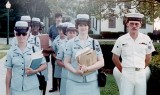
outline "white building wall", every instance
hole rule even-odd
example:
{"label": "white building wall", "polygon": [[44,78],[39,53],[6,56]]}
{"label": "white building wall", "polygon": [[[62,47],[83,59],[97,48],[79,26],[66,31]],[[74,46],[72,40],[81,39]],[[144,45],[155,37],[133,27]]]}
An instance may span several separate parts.
{"label": "white building wall", "polygon": [[[109,23],[108,20],[102,20],[101,25],[101,32],[107,32],[105,31],[110,32],[108,31],[113,32],[124,32],[123,18],[122,20],[122,18],[118,18],[116,21],[116,28],[108,28],[109,24],[108,26]],[[146,24],[146,28],[141,28],[140,31],[141,32],[146,34],[150,32],[150,33],[153,32],[153,25]]]}
{"label": "white building wall", "polygon": [[[124,31],[123,18],[116,18],[116,27],[114,28],[109,28],[109,24],[108,26],[109,22],[107,18],[107,20],[100,20],[102,21],[98,20],[97,21],[97,29],[94,28],[93,24],[94,22],[94,26],[96,22],[95,21],[97,20],[93,20],[97,18],[95,16],[91,16],[91,30],[92,30],[94,34],[100,34],[100,32],[107,32],[105,31],[110,32],[108,31],[113,32],[123,32]],[[154,25],[152,25],[146,24],[146,28],[142,29],[140,29],[140,32],[147,34],[147,33],[152,32],[153,32],[154,27],[153,29]],[[119,10],[120,11],[118,7],[117,5],[116,8],[113,9],[116,9],[117,14]],[[131,9],[133,10],[129,10],[131,11],[135,11],[137,9]]]}
{"label": "white building wall", "polygon": [[153,28],[154,30],[153,26],[154,27],[153,25],[146,24],[146,28],[144,29],[140,29],[140,32],[145,34],[149,33],[153,33]]}
{"label": "white building wall", "polygon": [[120,32],[124,31],[123,19],[119,18],[117,18],[116,21],[116,27],[114,28],[109,28],[109,21],[107,20],[102,20],[101,25],[101,31],[104,32],[108,31],[113,32],[118,32],[122,31]]}
{"label": "white building wall", "polygon": [[[107,24],[109,24],[108,21],[109,20],[102,20],[101,24],[100,23],[100,20],[97,20],[97,22],[97,23],[95,23],[96,21],[94,20],[95,18],[93,15],[91,18],[91,29],[93,32],[93,34],[100,34],[100,32],[124,32],[123,18],[122,20],[122,18],[117,18],[116,23],[116,28],[111,28],[107,27],[110,26]],[[153,29],[153,25],[146,24],[146,28],[142,28],[141,27],[140,32],[147,34],[148,33],[152,33],[154,28]],[[96,29],[95,26],[92,25],[94,25],[97,24],[97,27]],[[101,25],[101,30],[100,28],[100,24]]]}
{"label": "white building wall", "polygon": [[[91,16],[91,29],[93,32],[93,34],[100,34],[101,29],[100,28],[100,20],[96,19],[96,17],[95,16]],[[97,21],[96,22],[96,20],[97,20]]]}

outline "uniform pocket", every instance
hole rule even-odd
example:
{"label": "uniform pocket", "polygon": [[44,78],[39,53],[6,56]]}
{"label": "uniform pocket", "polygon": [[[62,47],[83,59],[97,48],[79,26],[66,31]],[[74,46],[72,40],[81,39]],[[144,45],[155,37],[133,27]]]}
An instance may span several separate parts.
{"label": "uniform pocket", "polygon": [[125,56],[131,55],[132,54],[131,50],[132,52],[132,48],[128,46],[124,46],[122,49],[122,55]]}
{"label": "uniform pocket", "polygon": [[147,45],[141,44],[139,44],[136,49],[137,51],[138,49],[138,53],[145,54],[146,54]]}

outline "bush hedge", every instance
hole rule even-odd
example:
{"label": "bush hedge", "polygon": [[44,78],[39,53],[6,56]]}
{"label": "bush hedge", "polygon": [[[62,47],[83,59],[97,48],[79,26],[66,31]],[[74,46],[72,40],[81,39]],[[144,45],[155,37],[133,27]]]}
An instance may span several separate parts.
{"label": "bush hedge", "polygon": [[100,34],[89,34],[89,36],[95,39],[102,39],[102,35]]}
{"label": "bush hedge", "polygon": [[105,64],[104,68],[107,69],[113,70],[113,69],[115,66],[112,60],[112,52],[111,51],[115,42],[116,41],[99,40],[100,45],[102,50],[103,55]]}
{"label": "bush hedge", "polygon": [[157,51],[153,52],[153,54],[151,62],[149,66],[151,70],[151,74],[150,78],[148,82],[147,89],[147,95],[160,95],[160,89],[159,91],[160,83],[160,47],[159,43],[155,43],[157,44],[154,44],[154,46],[156,50]]}
{"label": "bush hedge", "polygon": [[111,32],[107,31],[109,32],[100,32],[102,36],[103,39],[116,39],[122,35],[126,33],[124,32]]}

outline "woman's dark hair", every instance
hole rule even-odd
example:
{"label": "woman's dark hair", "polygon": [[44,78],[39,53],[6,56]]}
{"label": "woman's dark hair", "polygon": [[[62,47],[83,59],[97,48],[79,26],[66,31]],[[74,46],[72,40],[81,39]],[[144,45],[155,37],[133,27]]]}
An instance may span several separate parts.
{"label": "woman's dark hair", "polygon": [[62,31],[66,36],[66,32],[67,26],[58,26],[57,28],[58,30],[62,30]]}
{"label": "woman's dark hair", "polygon": [[87,24],[89,27],[90,29],[90,19],[86,20],[88,19],[78,19],[74,21],[76,22],[75,23],[76,29],[78,29],[78,25],[81,24]]}
{"label": "woman's dark hair", "polygon": [[68,29],[67,27],[66,32],[70,31],[74,31],[78,32],[76,28],[72,27],[69,28]]}
{"label": "woman's dark hair", "polygon": [[66,32],[67,27],[63,27],[62,30],[63,34],[65,34],[66,35],[67,30]]}

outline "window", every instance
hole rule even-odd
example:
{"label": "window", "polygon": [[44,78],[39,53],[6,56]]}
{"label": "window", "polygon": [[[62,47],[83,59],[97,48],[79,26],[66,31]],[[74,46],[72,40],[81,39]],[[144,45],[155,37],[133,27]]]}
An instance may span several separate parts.
{"label": "window", "polygon": [[93,27],[96,31],[97,29],[97,19],[95,17],[94,21],[94,25]]}
{"label": "window", "polygon": [[146,28],[146,20],[144,18],[142,21],[142,24],[141,28],[144,29]]}
{"label": "window", "polygon": [[91,18],[92,26],[93,29],[94,27],[94,18]]}
{"label": "window", "polygon": [[109,20],[109,28],[116,28],[116,17],[114,16],[112,17],[110,17]]}

